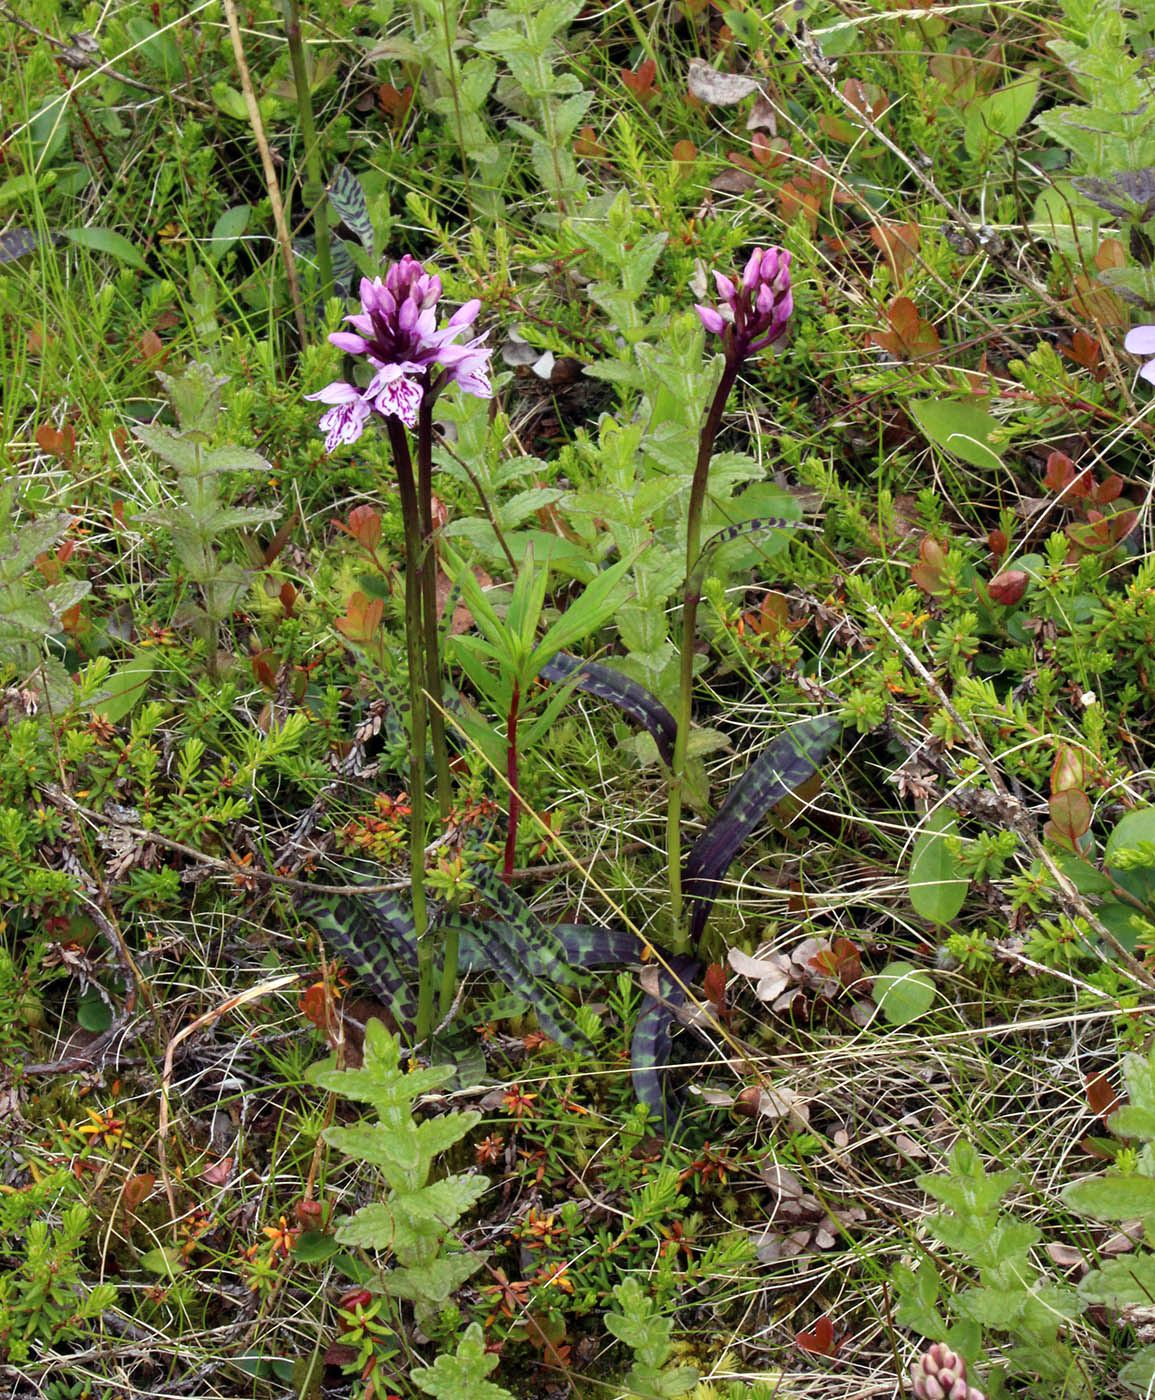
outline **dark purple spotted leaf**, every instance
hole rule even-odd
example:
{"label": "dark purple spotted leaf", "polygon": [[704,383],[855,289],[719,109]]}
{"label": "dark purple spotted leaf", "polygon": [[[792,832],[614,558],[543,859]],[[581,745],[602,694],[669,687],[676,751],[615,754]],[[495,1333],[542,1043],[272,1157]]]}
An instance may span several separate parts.
{"label": "dark purple spotted leaf", "polygon": [[686,1000],[685,985],[697,975],[699,964],[689,956],[679,955],[669,959],[669,972],[664,966],[657,969],[657,997],[647,994],[631,1040],[631,1079],[638,1102],[646,1104],[654,1115],[668,1127],[681,1109],[679,1097],[667,1089],[666,1080],[671,1067],[672,1030],[678,1011]]}
{"label": "dark purple spotted leaf", "polygon": [[729,525],[718,531],[707,540],[700,550],[694,570],[694,578],[699,577],[709,556],[717,548],[746,536],[763,533],[772,529],[807,529],[812,528],[798,521],[777,517],[752,517],[752,518]]}
{"label": "dark purple spotted leaf", "polygon": [[691,939],[698,942],[721,881],[742,844],[774,804],[816,772],[838,736],[842,724],[835,716],[820,716],[791,727],[778,736],[734,784],[723,805],[688,854],[684,876],[684,891],[693,904],[691,919]]}
{"label": "dark purple spotted leaf", "polygon": [[357,177],[342,166],[337,169],[326,187],[329,201],[343,223],[361,243],[366,252],[372,254],[374,243],[374,229],[369,215],[365,193]]}
{"label": "dark purple spotted leaf", "polygon": [[1147,167],[1136,170],[1117,172],[1108,177],[1088,176],[1075,177],[1071,182],[1086,197],[1115,217],[1129,218],[1144,222],[1155,216],[1155,167]]}
{"label": "dark purple spotted leaf", "polygon": [[306,900],[299,912],[314,925],[325,940],[364,984],[391,1012],[398,1028],[403,1034],[415,1021],[417,1006],[412,990],[416,948],[411,910],[395,896],[386,893],[360,898],[319,898]]}
{"label": "dark purple spotted leaf", "polygon": [[543,679],[556,683],[572,682],[575,688],[610,702],[641,724],[654,739],[664,761],[669,765],[672,761],[677,729],[676,719],[661,702],[643,687],[620,673],[596,662],[584,661],[564,653],[558,653],[548,661],[539,673]]}
{"label": "dark purple spotted leaf", "polygon": [[0,234],[0,265],[11,262],[42,246],[47,242],[56,243],[61,241],[61,235],[53,232],[47,239],[32,230],[25,228],[16,228]]}

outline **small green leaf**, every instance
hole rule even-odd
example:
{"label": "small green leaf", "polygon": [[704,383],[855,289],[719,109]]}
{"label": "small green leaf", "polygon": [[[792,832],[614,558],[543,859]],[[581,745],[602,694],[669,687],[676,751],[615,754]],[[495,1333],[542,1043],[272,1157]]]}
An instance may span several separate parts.
{"label": "small green leaf", "polygon": [[1108,838],[1104,853],[1104,865],[1107,873],[1120,888],[1143,904],[1155,906],[1155,867],[1142,867],[1124,870],[1113,866],[1112,858],[1116,852],[1136,847],[1145,842],[1155,843],[1155,807],[1148,807],[1127,813],[1116,825]]}
{"label": "small green leaf", "polygon": [[935,997],[935,984],[930,976],[906,962],[895,961],[888,964],[874,979],[874,998],[887,1021],[894,1025],[904,1025],[922,1016],[930,1009]]}
{"label": "small green leaf", "polygon": [[233,245],[244,233],[248,225],[252,211],[250,205],[236,205],[225,210],[216,221],[210,236],[209,257],[214,264],[218,263]]}
{"label": "small green leaf", "polygon": [[339,1249],[338,1243],[334,1237],[318,1231],[306,1231],[299,1237],[293,1250],[293,1259],[301,1263],[321,1263],[331,1258]]}
{"label": "small green leaf", "polygon": [[156,665],[152,654],[144,653],[125,663],[110,674],[99,695],[92,703],[93,712],[102,716],[109,722],[115,724],[124,719],[146,695]]}
{"label": "small green leaf", "polygon": [[968,880],[958,874],[958,861],[951,853],[946,837],[957,835],[957,823],[952,811],[939,807],[928,819],[913,851],[909,880],[911,902],[917,913],[937,924],[947,924],[957,916],[963,905],[968,887]]}
{"label": "small green leaf", "polygon": [[65,236],[77,245],[115,258],[143,272],[148,272],[148,267],[143,257],[137,249],[127,238],[111,230],[84,227],[64,229]]}
{"label": "small green leaf", "polygon": [[931,399],[908,402],[908,408],[926,437],[933,443],[970,464],[984,469],[1001,469],[1001,459],[990,445],[990,439],[1000,426],[994,417],[973,400]]}
{"label": "small green leaf", "polygon": [[[1119,1372],[1120,1383],[1144,1396],[1150,1396],[1155,1385],[1155,1346],[1148,1346],[1139,1351]],[[1139,1306],[1150,1307],[1150,1295]]]}
{"label": "small green leaf", "polygon": [[95,989],[90,989],[79,1000],[76,1019],[83,1030],[99,1035],[106,1031],[112,1023],[112,1010]]}
{"label": "small green leaf", "polygon": [[142,1268],[159,1275],[174,1278],[184,1270],[184,1262],[178,1247],[157,1247],[142,1255],[139,1262]]}

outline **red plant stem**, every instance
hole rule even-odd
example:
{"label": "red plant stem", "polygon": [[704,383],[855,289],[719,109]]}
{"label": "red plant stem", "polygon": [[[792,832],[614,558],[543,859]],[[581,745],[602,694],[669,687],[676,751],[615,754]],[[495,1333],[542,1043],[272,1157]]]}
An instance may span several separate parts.
{"label": "red plant stem", "polygon": [[515,858],[516,841],[520,812],[520,801],[518,787],[519,770],[517,746],[517,729],[520,694],[519,683],[515,680],[513,684],[510,709],[507,721],[507,751],[506,774],[509,785],[509,801],[507,834],[505,846],[503,878],[508,885],[512,883]]}

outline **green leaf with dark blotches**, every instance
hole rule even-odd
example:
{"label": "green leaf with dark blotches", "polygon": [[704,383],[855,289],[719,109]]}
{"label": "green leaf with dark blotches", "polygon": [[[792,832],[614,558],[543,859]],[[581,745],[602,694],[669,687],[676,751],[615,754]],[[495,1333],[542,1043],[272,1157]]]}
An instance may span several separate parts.
{"label": "green leaf with dark blotches", "polygon": [[571,682],[575,688],[611,703],[642,725],[655,741],[662,757],[668,765],[672,762],[677,730],[676,720],[667,708],[645,688],[613,669],[595,662],[581,660],[564,653],[557,653],[539,671],[540,678],[556,683]]}
{"label": "green leaf with dark blotches", "polygon": [[330,203],[342,222],[361,243],[367,252],[372,253],[374,244],[374,230],[369,216],[366,198],[359,180],[346,167],[342,166],[335,171],[326,188]]}
{"label": "green leaf with dark blotches", "polygon": [[818,769],[841,731],[841,723],[836,716],[819,716],[795,725],[778,736],[735,783],[725,802],[687,856],[683,889],[693,904],[690,930],[692,940],[699,940],[722,880],[739,848],[774,804],[805,781]]}

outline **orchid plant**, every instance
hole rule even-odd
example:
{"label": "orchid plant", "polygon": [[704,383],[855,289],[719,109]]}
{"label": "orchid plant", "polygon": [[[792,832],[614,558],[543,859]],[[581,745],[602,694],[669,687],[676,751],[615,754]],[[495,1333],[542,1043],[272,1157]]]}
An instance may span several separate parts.
{"label": "orchid plant", "polygon": [[[481,301],[469,301],[439,327],[437,309],[443,289],[440,278],[407,254],[381,278],[361,280],[361,312],[346,318],[354,329],[330,334],[329,342],[369,366],[365,387],[341,379],[306,397],[329,405],[318,426],[326,433],[326,452],[359,440],[371,419],[382,418],[390,444],[402,507],[405,557],[405,622],[411,720],[410,795],[410,849],[413,911],[419,958],[418,1040],[428,1039],[433,1021],[433,966],[424,885],[426,732],[429,728],[437,776],[438,802],[444,819],[451,805],[449,762],[442,715],[442,667],[439,647],[432,481],[433,409],[439,395],[451,385],[480,398],[492,397],[488,371],[490,354],[482,335],[460,344],[460,338],[476,321]],[[440,999],[443,1014],[451,1006],[456,982],[456,940],[446,940]],[[410,442],[416,442],[416,475]]]}
{"label": "orchid plant", "polygon": [[[405,532],[405,618],[411,712],[410,833],[412,896],[419,969],[418,1038],[424,1041],[432,1029],[433,970],[424,884],[425,799],[424,762],[427,724],[432,742],[442,817],[448,814],[451,798],[449,767],[442,717],[442,664],[438,628],[432,494],[433,407],[439,394],[452,384],[482,399],[491,395],[484,337],[461,339],[478,317],[480,302],[470,301],[439,327],[437,309],[442,292],[441,280],[408,256],[390,268],[384,280],[361,281],[361,313],[347,317],[352,329],[331,334],[330,343],[367,364],[362,384],[339,379],[309,397],[328,406],[320,421],[328,452],[358,441],[374,416],[383,419],[397,474]],[[672,922],[679,952],[685,947],[680,823],[691,720],[694,647],[701,582],[702,522],[714,445],[731,390],[744,363],[784,335],[793,311],[789,253],[779,248],[755,249],[739,278],[715,273],[718,304],[696,307],[704,327],[721,341],[721,373],[701,430],[688,510],[678,716],[675,723],[667,820]],[[456,979],[456,944],[451,934],[445,946],[440,999],[443,1014],[452,1003]],[[517,783],[513,787],[506,871],[510,871],[516,828]],[[698,926],[709,901],[692,878]],[[512,700],[509,743],[512,756],[518,703]],[[742,834],[749,822],[729,823]],[[416,473],[409,439],[416,441]],[[474,611],[486,615],[479,598]]]}
{"label": "orchid plant", "polygon": [[688,510],[677,726],[667,811],[667,838],[672,924],[680,943],[684,941],[682,924],[681,816],[692,708],[694,651],[700,583],[698,565],[701,546],[701,525],[714,446],[731,390],[745,361],[782,337],[793,312],[789,252],[776,247],[753,250],[739,279],[732,279],[719,272],[713,273],[719,304],[695,306],[706,332],[720,338],[723,362],[721,375],[701,430]]}

